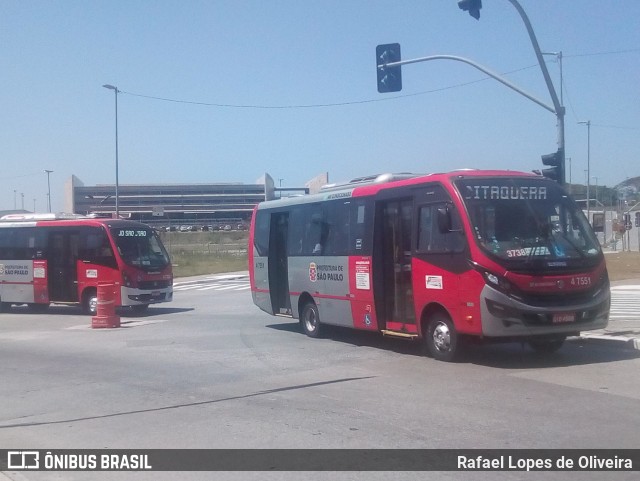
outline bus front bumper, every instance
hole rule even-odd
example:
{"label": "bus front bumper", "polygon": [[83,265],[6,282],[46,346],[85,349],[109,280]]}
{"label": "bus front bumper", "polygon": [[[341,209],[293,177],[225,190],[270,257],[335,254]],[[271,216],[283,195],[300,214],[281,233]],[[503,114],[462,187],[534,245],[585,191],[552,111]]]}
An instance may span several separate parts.
{"label": "bus front bumper", "polygon": [[121,294],[122,306],[129,306],[145,304],[152,304],[156,303],[169,302],[172,300],[173,292],[172,287],[150,291],[127,287],[121,287]]}
{"label": "bus front bumper", "polygon": [[553,335],[573,335],[583,331],[606,328],[608,322],[610,303],[610,294],[608,289],[604,289],[598,294],[588,299],[562,305],[546,306],[529,305],[512,298],[486,285],[481,292],[482,336],[493,337],[523,337]]}

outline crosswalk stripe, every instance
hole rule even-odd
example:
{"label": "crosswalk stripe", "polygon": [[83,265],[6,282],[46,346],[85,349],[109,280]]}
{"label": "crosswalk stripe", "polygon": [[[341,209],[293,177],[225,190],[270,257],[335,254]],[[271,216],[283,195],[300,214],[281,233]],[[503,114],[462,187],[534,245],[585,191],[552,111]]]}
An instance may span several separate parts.
{"label": "crosswalk stripe", "polygon": [[215,290],[220,290],[218,291],[226,290],[235,289],[233,288],[241,287],[241,285],[222,285],[218,284],[218,285],[203,287],[199,288],[198,291]]}
{"label": "crosswalk stripe", "polygon": [[615,286],[611,288],[611,307],[609,319],[614,322],[619,323],[640,321],[640,285],[625,285],[623,286]]}
{"label": "crosswalk stripe", "polygon": [[241,286],[239,285],[232,285],[230,286],[222,286],[218,289],[216,290],[221,291],[222,291],[226,290],[235,289]]}
{"label": "crosswalk stripe", "polygon": [[240,277],[233,275],[227,276],[212,276],[204,278],[199,281],[189,281],[184,284],[176,283],[173,287],[174,291],[200,291],[198,292],[207,291],[246,290],[250,288],[249,281],[246,276]]}

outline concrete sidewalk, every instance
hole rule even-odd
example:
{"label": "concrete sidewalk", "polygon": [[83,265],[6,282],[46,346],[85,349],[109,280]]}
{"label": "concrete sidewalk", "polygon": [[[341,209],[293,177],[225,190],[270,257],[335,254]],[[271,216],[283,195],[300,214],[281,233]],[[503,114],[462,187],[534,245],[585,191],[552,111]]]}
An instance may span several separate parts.
{"label": "concrete sidewalk", "polygon": [[[574,337],[574,339],[614,343],[622,348],[626,348],[640,350],[640,315],[638,319],[610,320],[608,326],[604,329],[582,332],[579,337]],[[623,288],[626,286],[640,286],[640,279],[630,279],[628,280],[611,282],[611,288]],[[636,293],[640,298],[640,287]]]}
{"label": "concrete sidewalk", "polygon": [[611,320],[606,329],[597,330],[582,332],[579,337],[569,338],[570,339],[578,339],[582,340],[614,343],[624,348],[640,350],[640,321],[636,322],[625,322],[623,325]]}

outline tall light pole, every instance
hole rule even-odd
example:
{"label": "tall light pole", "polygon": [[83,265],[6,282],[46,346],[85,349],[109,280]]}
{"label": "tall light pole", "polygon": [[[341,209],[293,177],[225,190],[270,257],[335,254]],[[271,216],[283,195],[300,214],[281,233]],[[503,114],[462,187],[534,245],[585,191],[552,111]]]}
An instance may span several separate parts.
{"label": "tall light pole", "polygon": [[595,179],[595,195],[596,207],[598,204],[598,177],[596,176],[592,176],[593,179]]}
{"label": "tall light pole", "polygon": [[[45,169],[44,171],[47,175],[48,193],[47,192],[48,206],[48,212],[51,213],[51,200],[50,179],[50,174],[54,171]],[[35,201],[34,203],[34,213],[35,211]]]}
{"label": "tall light pole", "polygon": [[119,197],[118,192],[119,188],[118,165],[118,93],[120,92],[117,87],[106,83],[103,87],[114,91],[115,95],[115,208],[116,218],[119,218]]}
{"label": "tall light pole", "polygon": [[589,223],[591,223],[590,214],[590,120],[585,121],[579,121],[578,124],[584,124],[587,126],[588,140],[587,163],[587,216]]}

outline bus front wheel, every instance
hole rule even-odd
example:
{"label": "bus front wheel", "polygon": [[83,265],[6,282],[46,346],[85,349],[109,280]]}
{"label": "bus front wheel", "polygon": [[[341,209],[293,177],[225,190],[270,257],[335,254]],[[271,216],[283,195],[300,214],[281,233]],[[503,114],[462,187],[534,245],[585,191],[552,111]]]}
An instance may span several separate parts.
{"label": "bus front wheel", "polygon": [[306,335],[310,337],[315,338],[319,337],[320,331],[320,325],[319,314],[318,309],[315,303],[310,302],[304,305],[300,319],[300,321],[303,330]]}
{"label": "bus front wheel", "polygon": [[454,361],[458,353],[458,335],[452,322],[448,316],[442,312],[436,312],[429,317],[426,324],[427,328],[423,338],[426,345],[427,353],[435,359],[442,361],[449,362]]}
{"label": "bus front wheel", "polygon": [[85,292],[83,296],[82,306],[84,313],[93,316],[97,314],[97,302],[98,304],[97,291],[94,289],[90,289]]}

